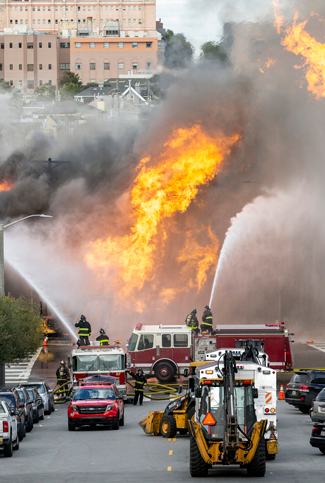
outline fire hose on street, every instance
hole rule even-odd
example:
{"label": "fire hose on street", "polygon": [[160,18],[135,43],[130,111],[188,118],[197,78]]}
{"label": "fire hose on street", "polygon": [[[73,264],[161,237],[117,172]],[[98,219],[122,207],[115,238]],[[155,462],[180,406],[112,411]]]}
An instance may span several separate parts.
{"label": "fire hose on street", "polygon": [[73,383],[70,381],[68,381],[68,382],[61,385],[54,389],[53,394],[53,395],[57,395],[61,393],[61,391],[64,391],[65,389],[65,395],[54,398],[54,403],[57,404],[61,404],[65,403],[67,399],[66,398],[70,396],[73,390]]}
{"label": "fire hose on street", "polygon": [[[157,383],[147,383],[147,386],[151,394],[145,393],[144,392],[144,397],[145,397],[152,400],[168,400],[176,396],[178,393],[179,384],[171,384],[165,385]],[[133,388],[135,386],[128,381],[127,380],[127,384]],[[136,394],[134,393],[128,393],[128,396],[133,396]],[[156,395],[160,395],[161,394],[166,395],[163,397],[156,397]]]}

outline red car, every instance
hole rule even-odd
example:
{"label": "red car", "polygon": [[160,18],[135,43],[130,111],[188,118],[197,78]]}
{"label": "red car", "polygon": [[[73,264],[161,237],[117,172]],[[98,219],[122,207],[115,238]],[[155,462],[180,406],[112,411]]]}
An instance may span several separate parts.
{"label": "red car", "polygon": [[68,410],[68,427],[69,431],[74,431],[76,427],[80,427],[86,425],[93,427],[97,425],[105,425],[109,426],[113,429],[118,430],[120,426],[124,426],[124,406],[123,397],[119,392],[115,384],[109,385],[90,385],[79,387],[69,405]]}

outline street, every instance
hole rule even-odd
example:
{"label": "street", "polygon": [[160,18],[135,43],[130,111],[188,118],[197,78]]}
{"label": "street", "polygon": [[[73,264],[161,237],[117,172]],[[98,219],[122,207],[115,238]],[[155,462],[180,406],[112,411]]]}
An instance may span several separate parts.
{"label": "street", "polygon": [[[126,405],[125,426],[118,431],[102,429],[91,430],[87,428],[68,433],[66,412],[67,404],[57,405],[55,413],[36,425],[21,444],[20,449],[12,458],[1,457],[1,482],[23,481],[29,483],[66,481],[70,483],[83,481],[102,482],[107,481],[140,482],[185,482],[191,479],[189,472],[189,436],[177,436],[175,441],[146,435],[137,424],[151,410],[160,410],[166,406],[166,402],[145,401],[143,407]],[[278,405],[279,429],[279,453],[274,461],[268,461],[265,480],[270,481],[288,482],[292,481],[299,482],[307,480],[311,483],[323,481],[325,457],[319,450],[311,447],[309,442],[312,426],[309,416],[304,415],[284,402],[279,400]],[[217,467],[209,472],[209,479],[222,476],[230,483],[248,479],[246,471],[228,467]]]}

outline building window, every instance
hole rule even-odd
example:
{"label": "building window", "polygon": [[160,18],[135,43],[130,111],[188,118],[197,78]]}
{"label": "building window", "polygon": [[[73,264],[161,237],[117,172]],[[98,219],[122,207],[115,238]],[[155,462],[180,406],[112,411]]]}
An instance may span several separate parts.
{"label": "building window", "polygon": [[1,50],[5,49],[4,48],[4,43],[1,43]]}
{"label": "building window", "polygon": [[48,11],[51,11],[51,7],[48,7]]}
{"label": "building window", "polygon": [[70,10],[71,11],[75,10],[74,9],[71,5]]}
{"label": "building window", "polygon": [[13,80],[10,80],[9,82],[10,86],[13,86]]}
{"label": "building window", "polygon": [[58,11],[58,7],[56,5],[55,10],[56,11]]}
{"label": "building window", "polygon": [[146,42],[146,48],[152,48],[152,42]]}
{"label": "building window", "polygon": [[42,42],[39,42],[39,48],[42,48]]}
{"label": "building window", "polygon": [[58,24],[58,19],[55,19],[55,23]]}
{"label": "building window", "polygon": [[60,63],[60,70],[70,70],[70,63]]}
{"label": "building window", "polygon": [[70,43],[68,42],[61,42],[60,44],[60,48],[62,49],[66,48],[70,48]]}
{"label": "building window", "polygon": [[124,17],[123,21],[124,25],[126,23],[126,19]]}
{"label": "building window", "polygon": [[20,43],[18,44],[19,48],[22,48],[22,43]]}
{"label": "building window", "polygon": [[27,71],[34,71],[34,64],[27,64]]}
{"label": "building window", "polygon": [[13,64],[10,64],[10,70],[13,70]]}
{"label": "building window", "polygon": [[76,63],[76,70],[81,70],[81,63]]}
{"label": "building window", "polygon": [[128,22],[130,25],[131,23],[131,19],[129,17]]}
{"label": "building window", "polygon": [[48,24],[52,23],[51,22],[50,18],[49,20],[48,18]]}
{"label": "building window", "polygon": [[51,70],[52,68],[52,64],[48,64],[48,69]]}
{"label": "building window", "polygon": [[25,24],[28,24],[28,20],[26,18],[25,20]]}
{"label": "building window", "polygon": [[51,48],[51,42],[48,42],[48,48]]}
{"label": "building window", "polygon": [[37,22],[39,25],[41,23],[39,18]]}
{"label": "building window", "polygon": [[95,49],[95,42],[90,42],[89,44],[89,48],[94,49]]}
{"label": "building window", "polygon": [[48,83],[50,85],[52,85],[52,80],[49,80]]}
{"label": "building window", "polygon": [[80,6],[78,6],[78,11],[80,11]]}
{"label": "building window", "polygon": [[95,63],[90,63],[90,70],[95,70]]}
{"label": "building window", "polygon": [[[119,9],[119,7],[117,5],[116,8],[117,12]],[[114,8],[112,7],[111,7],[112,9]]]}
{"label": "building window", "polygon": [[19,64],[19,70],[22,70],[22,64]]}
{"label": "building window", "polygon": [[0,71],[2,71],[2,63],[0,63]]}
{"label": "building window", "polygon": [[141,10],[141,6],[139,6],[139,10]]}
{"label": "building window", "polygon": [[35,7],[32,7],[32,10],[35,11]]}
{"label": "building window", "polygon": [[20,24],[23,24],[23,19],[20,19]]}
{"label": "building window", "polygon": [[25,11],[28,11],[28,7],[25,7]]}
{"label": "building window", "polygon": [[[93,6],[93,11],[96,11],[96,6]],[[102,7],[101,8],[102,10]]]}
{"label": "building window", "polygon": [[13,22],[11,18],[10,20],[10,24],[14,23]]}
{"label": "building window", "polygon": [[123,62],[119,62],[118,65],[118,70],[124,70],[124,63]]}
{"label": "building window", "polygon": [[132,42],[132,48],[138,48],[138,42]]}
{"label": "building window", "polygon": [[43,83],[42,80],[39,80],[39,86],[42,86]]}
{"label": "building window", "polygon": [[80,19],[78,19],[78,23],[80,23]]}
{"label": "building window", "polygon": [[103,19],[100,19],[100,23],[102,24],[103,23]]}
{"label": "building window", "polygon": [[90,84],[95,84],[96,83],[96,79],[90,79]]}
{"label": "building window", "polygon": [[[102,7],[101,5],[100,10],[103,11],[103,6]],[[95,10],[95,7],[94,8]]]}
{"label": "building window", "polygon": [[43,7],[43,11],[46,11],[46,7],[44,5]]}
{"label": "building window", "polygon": [[40,11],[40,7],[37,7],[37,10]]}
{"label": "building window", "polygon": [[92,10],[91,9],[90,5],[89,7],[88,5],[88,11]]}
{"label": "building window", "polygon": [[39,64],[39,70],[42,70],[42,64]]}
{"label": "building window", "polygon": [[43,24],[47,23],[46,22],[46,19],[43,19]]}
{"label": "building window", "polygon": [[13,46],[13,44],[11,43],[9,43],[9,48],[12,48]]}
{"label": "building window", "polygon": [[10,11],[12,11],[12,7],[10,7]]}
{"label": "building window", "polygon": [[138,63],[134,62],[132,64],[132,68],[133,70],[137,70],[138,68]]}
{"label": "building window", "polygon": [[126,10],[126,6],[123,6],[123,10],[125,11]]}
{"label": "building window", "polygon": [[86,9],[85,5],[84,7],[83,5],[83,11],[87,10]]}
{"label": "building window", "polygon": [[104,63],[104,70],[110,70],[110,64],[108,63]]}
{"label": "building window", "polygon": [[35,19],[34,20],[33,18],[32,23],[35,24]]}
{"label": "building window", "polygon": [[110,44],[109,46],[109,42],[104,42],[104,47],[105,49],[109,48]]}
{"label": "building window", "polygon": [[128,6],[128,10],[131,11],[131,6]]}
{"label": "building window", "polygon": [[118,48],[124,48],[124,43],[122,42],[118,42]]}
{"label": "building window", "polygon": [[133,23],[136,23],[136,19],[133,19]]}
{"label": "building window", "polygon": [[30,89],[34,89],[34,80],[28,80],[27,83],[27,88]]}
{"label": "building window", "polygon": [[141,24],[142,24],[142,20],[140,18],[138,23]]}
{"label": "building window", "polygon": [[86,23],[86,19],[83,19],[83,23]]}
{"label": "building window", "polygon": [[136,6],[134,6],[133,8],[134,12],[136,10]]}
{"label": "building window", "polygon": [[15,20],[15,24],[18,24],[18,20]]}
{"label": "building window", "polygon": [[151,62],[147,62],[147,69],[151,69]]}

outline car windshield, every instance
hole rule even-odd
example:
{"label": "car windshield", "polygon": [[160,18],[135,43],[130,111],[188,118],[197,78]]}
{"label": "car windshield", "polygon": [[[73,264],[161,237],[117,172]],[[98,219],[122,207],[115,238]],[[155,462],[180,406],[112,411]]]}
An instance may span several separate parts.
{"label": "car windshield", "polygon": [[7,406],[15,407],[15,400],[13,395],[9,394],[7,395],[0,395],[0,400],[5,402],[9,405]]}
{"label": "car windshield", "polygon": [[43,384],[29,384],[29,387],[32,387],[36,389],[39,393],[40,394],[45,394],[46,392]]}
{"label": "car windshield", "polygon": [[74,400],[79,400],[100,399],[115,399],[114,389],[110,388],[86,389],[78,389],[73,399]]}
{"label": "car windshield", "polygon": [[130,340],[129,349],[127,350],[132,351],[134,351],[135,350],[138,338],[138,335],[134,333],[133,332]]}
{"label": "car windshield", "polygon": [[292,378],[290,382],[293,383],[299,383],[306,384],[308,381],[308,375],[306,374],[295,374]]}
{"label": "car windshield", "polygon": [[325,401],[325,389],[324,389],[317,395],[316,400],[317,401]]}
{"label": "car windshield", "polygon": [[124,369],[124,356],[120,354],[115,355],[113,354],[106,354],[104,355],[100,355],[99,358],[99,370],[104,371],[120,370]]}
{"label": "car windshield", "polygon": [[30,398],[30,399],[34,400],[34,394],[32,389],[27,389],[27,392]]}
{"label": "car windshield", "polygon": [[80,356],[74,356],[73,359],[73,370],[76,371],[82,371],[86,372],[91,371],[98,371],[98,356],[96,355],[82,355]]}

